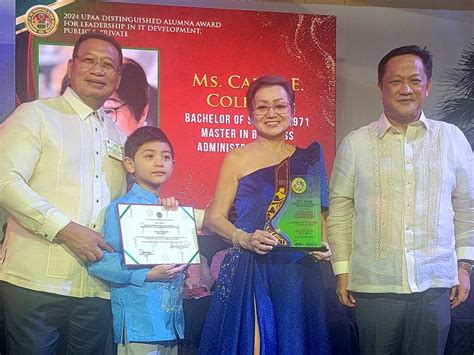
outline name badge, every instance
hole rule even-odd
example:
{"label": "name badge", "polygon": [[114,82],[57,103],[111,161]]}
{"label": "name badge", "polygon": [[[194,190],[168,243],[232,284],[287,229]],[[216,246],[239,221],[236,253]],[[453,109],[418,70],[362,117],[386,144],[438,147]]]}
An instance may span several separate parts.
{"label": "name badge", "polygon": [[106,142],[107,152],[109,156],[118,160],[123,161],[124,157],[124,149],[123,145],[116,143],[109,139],[106,139]]}

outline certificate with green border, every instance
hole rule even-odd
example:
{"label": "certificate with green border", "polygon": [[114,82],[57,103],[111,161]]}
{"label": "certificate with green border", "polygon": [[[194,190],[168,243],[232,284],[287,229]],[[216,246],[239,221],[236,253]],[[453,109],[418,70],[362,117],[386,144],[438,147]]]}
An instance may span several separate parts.
{"label": "certificate with green border", "polygon": [[187,264],[195,264],[200,262],[194,214],[193,207],[180,207],[176,210],[167,210],[163,206],[146,204],[127,204],[119,203],[117,205],[119,216],[124,259],[126,265]]}

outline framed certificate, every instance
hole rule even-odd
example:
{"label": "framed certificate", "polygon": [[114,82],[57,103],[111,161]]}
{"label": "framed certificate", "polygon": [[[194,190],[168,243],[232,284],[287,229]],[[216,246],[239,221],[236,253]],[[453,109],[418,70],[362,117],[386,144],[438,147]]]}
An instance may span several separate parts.
{"label": "framed certificate", "polygon": [[194,214],[193,207],[180,207],[176,210],[167,210],[163,206],[147,204],[127,204],[119,203],[117,205],[119,216],[124,258],[125,265],[187,264],[195,264],[200,262]]}

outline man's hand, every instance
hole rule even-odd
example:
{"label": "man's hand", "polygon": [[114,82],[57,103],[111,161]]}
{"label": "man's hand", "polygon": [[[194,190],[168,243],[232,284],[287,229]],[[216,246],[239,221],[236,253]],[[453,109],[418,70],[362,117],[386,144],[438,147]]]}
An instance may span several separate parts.
{"label": "man's hand", "polygon": [[341,304],[352,308],[356,306],[356,302],[352,295],[351,295],[347,289],[348,281],[348,276],[347,272],[342,274],[338,274],[336,277],[336,284],[337,282],[336,292],[338,296],[339,300]]}
{"label": "man's hand", "polygon": [[452,287],[450,297],[451,310],[456,307],[466,300],[469,295],[470,289],[470,276],[468,271],[462,268],[458,268],[458,273],[459,285]]}
{"label": "man's hand", "polygon": [[146,281],[156,281],[167,282],[171,281],[181,272],[189,265],[185,264],[180,265],[172,264],[161,264],[155,266],[151,269],[149,271],[146,277]]}
{"label": "man's hand", "polygon": [[56,239],[66,245],[70,250],[73,253],[84,262],[95,262],[103,258],[103,254],[102,249],[110,252],[114,252],[111,246],[105,242],[100,234],[91,229],[71,221],[62,229],[58,232]]}

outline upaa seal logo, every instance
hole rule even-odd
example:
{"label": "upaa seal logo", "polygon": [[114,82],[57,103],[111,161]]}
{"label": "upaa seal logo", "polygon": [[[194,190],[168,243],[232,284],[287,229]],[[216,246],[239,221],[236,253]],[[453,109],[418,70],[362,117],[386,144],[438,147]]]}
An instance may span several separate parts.
{"label": "upaa seal logo", "polygon": [[296,193],[303,193],[306,189],[306,183],[304,179],[299,177],[295,178],[294,178],[291,183],[292,190]]}
{"label": "upaa seal logo", "polygon": [[58,27],[59,21],[58,17],[55,11],[51,9],[47,6],[41,5],[31,7],[26,13],[25,16],[25,25],[29,32],[36,36],[43,37],[47,37],[55,33]]}

